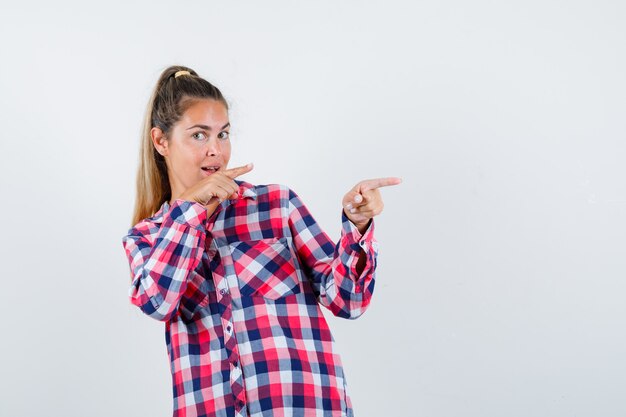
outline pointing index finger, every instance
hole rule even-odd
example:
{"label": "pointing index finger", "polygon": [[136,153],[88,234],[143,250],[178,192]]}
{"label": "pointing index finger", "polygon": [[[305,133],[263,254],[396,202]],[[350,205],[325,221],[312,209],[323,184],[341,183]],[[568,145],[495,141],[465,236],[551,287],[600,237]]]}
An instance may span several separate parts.
{"label": "pointing index finger", "polygon": [[387,177],[383,178],[380,178],[365,180],[360,183],[360,188],[361,192],[378,188],[383,187],[397,185],[401,183],[402,179],[398,177]]}
{"label": "pointing index finger", "polygon": [[253,163],[249,163],[243,166],[232,168],[224,170],[223,173],[230,178],[233,179],[248,172],[252,170],[253,166]]}

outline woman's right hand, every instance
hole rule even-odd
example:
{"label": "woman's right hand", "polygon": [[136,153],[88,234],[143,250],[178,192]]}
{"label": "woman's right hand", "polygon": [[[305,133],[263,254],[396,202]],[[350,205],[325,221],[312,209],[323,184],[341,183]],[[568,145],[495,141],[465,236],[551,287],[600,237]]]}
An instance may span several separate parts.
{"label": "woman's right hand", "polygon": [[177,198],[185,200],[198,202],[206,207],[208,217],[212,214],[220,203],[227,198],[237,198],[239,186],[233,179],[252,170],[254,164],[250,163],[247,165],[215,172],[186,190]]}

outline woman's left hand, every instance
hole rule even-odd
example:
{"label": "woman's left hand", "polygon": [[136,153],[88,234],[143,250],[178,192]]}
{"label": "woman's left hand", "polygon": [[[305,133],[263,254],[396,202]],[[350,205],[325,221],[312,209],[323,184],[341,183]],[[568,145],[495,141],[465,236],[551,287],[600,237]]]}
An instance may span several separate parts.
{"label": "woman's left hand", "polygon": [[402,180],[396,177],[387,177],[360,181],[343,197],[342,204],[345,213],[348,218],[358,229],[360,233],[364,233],[369,225],[371,218],[381,213],[384,206],[379,190],[380,187],[390,186],[400,184]]}

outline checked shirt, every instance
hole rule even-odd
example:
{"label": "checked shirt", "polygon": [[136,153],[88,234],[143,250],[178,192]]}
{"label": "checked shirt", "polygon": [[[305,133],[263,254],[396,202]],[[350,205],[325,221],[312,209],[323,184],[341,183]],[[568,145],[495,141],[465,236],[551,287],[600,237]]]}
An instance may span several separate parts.
{"label": "checked shirt", "polygon": [[[296,193],[282,184],[255,185],[235,179],[239,187],[238,199],[223,201],[209,217],[201,204],[180,199],[164,203],[154,216],[143,220],[130,229],[122,242],[131,267],[132,282],[129,291],[130,302],[148,316],[165,323],[165,339],[172,372],[174,417],[202,417],[353,416],[353,411],[340,358],[335,351],[334,340],[320,308],[325,305],[335,316],[352,319],[359,317],[369,305],[373,291],[378,247],[374,235],[374,220],[362,235],[343,213],[340,240],[335,244],[318,225]],[[357,274],[356,265],[361,252],[365,254],[366,262],[361,274]]]}

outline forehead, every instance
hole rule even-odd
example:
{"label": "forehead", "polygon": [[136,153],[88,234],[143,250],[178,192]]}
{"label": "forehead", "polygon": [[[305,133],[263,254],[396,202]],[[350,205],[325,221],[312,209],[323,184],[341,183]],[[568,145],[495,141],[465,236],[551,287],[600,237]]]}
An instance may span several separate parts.
{"label": "forehead", "polygon": [[183,114],[180,121],[182,125],[204,124],[210,126],[217,125],[222,126],[228,122],[228,112],[224,104],[220,101],[209,99],[201,99],[193,101]]}

